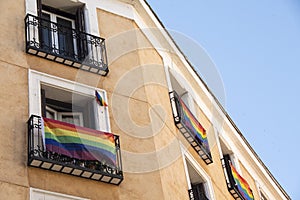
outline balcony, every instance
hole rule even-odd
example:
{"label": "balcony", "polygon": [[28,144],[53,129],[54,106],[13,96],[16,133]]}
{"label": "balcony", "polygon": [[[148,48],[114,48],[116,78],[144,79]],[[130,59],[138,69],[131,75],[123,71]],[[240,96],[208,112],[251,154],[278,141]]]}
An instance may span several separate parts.
{"label": "balcony", "polygon": [[120,146],[119,137],[110,133],[106,133],[87,128],[80,127],[55,120],[44,118],[34,115],[32,115],[28,121],[28,165],[34,167],[72,175],[102,182],[118,185],[123,181],[123,177]]}
{"label": "balcony", "polygon": [[204,161],[206,164],[210,164],[213,162],[212,159],[208,142],[206,135],[206,131],[194,116],[182,100],[175,91],[173,91],[169,93],[173,114],[175,124],[180,131],[194,149]]}
{"label": "balcony", "polygon": [[57,62],[69,66],[105,76],[106,76],[109,70],[108,69],[107,58],[105,44],[105,39],[68,27],[62,24],[55,23],[45,19],[28,14],[25,16],[25,26],[26,52],[33,55]]}
{"label": "balcony", "polygon": [[221,159],[222,164],[226,181],[227,186],[228,190],[234,198],[234,199],[239,200],[254,200],[253,194],[251,189],[249,185],[245,179],[240,175],[232,164],[230,160],[229,155],[225,155],[223,159]]}

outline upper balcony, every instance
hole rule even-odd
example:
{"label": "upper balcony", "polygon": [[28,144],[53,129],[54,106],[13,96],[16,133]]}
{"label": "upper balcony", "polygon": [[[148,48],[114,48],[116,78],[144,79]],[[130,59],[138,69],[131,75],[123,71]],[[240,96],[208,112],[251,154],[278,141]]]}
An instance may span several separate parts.
{"label": "upper balcony", "polygon": [[119,137],[113,134],[82,127],[52,119],[44,118],[34,115],[32,115],[28,121],[28,165],[35,167],[68,174],[85,178],[118,185],[122,182],[123,178]]}
{"label": "upper balcony", "polygon": [[210,164],[213,162],[212,159],[208,142],[206,134],[206,131],[194,116],[183,101],[178,95],[175,91],[173,91],[169,93],[173,114],[175,124],[180,131],[187,140],[200,156],[205,162],[206,164]]}
{"label": "upper balcony", "polygon": [[44,12],[41,17],[34,16],[28,13],[25,18],[25,28],[26,50],[27,53],[60,63],[66,65],[101,75],[106,76],[108,72],[108,67],[105,43],[104,39],[78,30],[73,28],[72,22],[64,18],[58,17],[57,18],[56,22],[50,21],[50,15]]}
{"label": "upper balcony", "polygon": [[230,160],[230,159],[229,155],[225,155],[223,159],[221,160],[226,180],[226,182],[228,190],[234,198],[234,199],[239,200],[254,200],[253,194],[251,189],[249,185],[245,179],[240,175],[232,164]]}

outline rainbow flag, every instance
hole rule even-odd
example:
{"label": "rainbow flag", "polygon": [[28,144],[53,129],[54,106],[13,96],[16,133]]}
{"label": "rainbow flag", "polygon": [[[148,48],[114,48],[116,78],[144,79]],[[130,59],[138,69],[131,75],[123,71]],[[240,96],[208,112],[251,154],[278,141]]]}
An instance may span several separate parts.
{"label": "rainbow flag", "polygon": [[246,180],[242,177],[241,177],[232,164],[230,162],[231,171],[236,184],[236,186],[240,194],[243,196],[244,200],[254,200],[253,194],[251,189],[250,188],[250,187]]}
{"label": "rainbow flag", "polygon": [[210,150],[206,134],[206,131],[202,126],[196,119],[194,116],[182,100],[180,98],[180,103],[182,108],[183,114],[182,124],[183,122],[195,137],[197,137],[202,143],[208,154],[210,151]]}
{"label": "rainbow flag", "polygon": [[75,125],[47,118],[43,118],[44,124],[44,133],[46,150],[67,156],[73,158],[84,160],[93,160],[115,166],[116,162],[116,149],[115,145],[114,136],[112,133],[108,133],[95,130],[83,127],[75,126]]}
{"label": "rainbow flag", "polygon": [[97,91],[95,89],[95,94],[96,100],[100,106],[108,106],[108,105]]}

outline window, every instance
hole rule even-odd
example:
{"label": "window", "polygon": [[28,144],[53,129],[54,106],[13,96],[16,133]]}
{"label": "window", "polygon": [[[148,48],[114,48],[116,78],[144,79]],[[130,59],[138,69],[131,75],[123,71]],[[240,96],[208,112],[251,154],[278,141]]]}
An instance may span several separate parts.
{"label": "window", "polygon": [[185,169],[187,179],[188,187],[188,193],[190,197],[190,200],[210,200],[214,199],[214,195],[211,180],[210,178],[197,162],[191,154],[182,145],[181,148],[183,157],[183,161]]}
{"label": "window", "polygon": [[[97,12],[95,11],[87,10],[85,4],[78,1],[70,0],[26,0],[26,9],[28,13],[25,18],[25,24],[26,52],[29,54],[44,58],[62,64],[86,71],[104,76],[105,76],[109,73],[105,43],[105,39],[88,33],[86,31],[86,27],[99,26],[86,23],[85,14],[89,15],[89,12]],[[97,20],[89,18],[97,25]]]}
{"label": "window", "polygon": [[232,195],[234,199],[249,199],[254,199],[253,193],[250,186],[247,181],[242,176],[238,161],[234,156],[234,155],[227,145],[225,145],[224,141],[220,139],[220,144],[223,157],[221,160],[225,178],[226,183],[228,191]]}
{"label": "window", "polygon": [[232,151],[224,141],[220,138],[220,142],[221,150],[224,158],[225,156],[235,168],[239,171],[240,171],[240,166],[239,166],[237,161],[236,163],[236,159],[233,152]]}
{"label": "window", "polygon": [[88,199],[77,197],[69,195],[58,193],[48,191],[39,189],[31,188],[30,189],[30,200],[88,200]]}
{"label": "window", "polygon": [[[65,17],[49,12],[43,11],[41,14],[41,18],[44,20],[40,22],[42,25],[39,34],[40,41],[41,47],[47,50],[52,50],[54,54],[55,53],[58,54],[62,54],[68,57],[74,57],[76,54],[74,46],[76,46],[76,41],[73,37],[72,29],[75,29],[75,22],[73,19],[69,19]],[[51,31],[53,27],[53,24],[51,28],[51,26],[50,21],[57,24],[56,25],[57,31]]]}
{"label": "window", "polygon": [[96,115],[94,111],[98,108],[94,97],[86,96],[72,92],[61,89],[59,89],[49,85],[41,84],[41,85],[41,98],[42,113],[43,117],[45,117],[69,123],[80,126],[88,127],[89,128],[96,129],[95,122]]}
{"label": "window", "polygon": [[260,192],[260,200],[267,200],[269,199],[265,196],[267,195],[263,195],[265,194],[261,191]]}
{"label": "window", "polygon": [[191,185],[191,189],[193,194],[194,200],[209,200],[208,197],[208,192],[206,192],[206,183],[205,181],[198,172],[194,169],[192,165],[187,161],[187,167],[190,181]]}
{"label": "window", "polygon": [[[100,106],[95,100],[95,88],[48,75],[34,71],[30,71],[29,76],[30,114],[33,114],[81,126],[102,131],[110,132],[109,120],[107,107]],[[104,90],[97,89],[100,95],[106,100],[106,94]]]}
{"label": "window", "polygon": [[66,57],[77,59],[85,59],[82,55],[78,57],[79,53],[85,52],[84,55],[88,54],[87,53],[86,41],[82,40],[76,39],[75,32],[80,31],[85,32],[85,23],[83,9],[85,4],[75,3],[67,0],[56,2],[52,0],[38,0],[38,8],[39,6],[38,14],[41,19],[41,24],[39,30],[39,38],[40,46],[46,51],[65,56]]}
{"label": "window", "polygon": [[[213,162],[205,129],[198,120],[196,116],[196,110],[194,106],[194,101],[189,92],[187,91],[192,91],[192,89],[187,90],[181,86],[177,80],[181,78],[179,75],[177,79],[173,74],[170,73],[170,82],[172,86],[173,91],[169,92],[172,109],[175,125],[194,149],[204,161],[207,165]],[[190,88],[187,84],[185,88]],[[186,83],[186,81],[182,80],[183,83]]]}

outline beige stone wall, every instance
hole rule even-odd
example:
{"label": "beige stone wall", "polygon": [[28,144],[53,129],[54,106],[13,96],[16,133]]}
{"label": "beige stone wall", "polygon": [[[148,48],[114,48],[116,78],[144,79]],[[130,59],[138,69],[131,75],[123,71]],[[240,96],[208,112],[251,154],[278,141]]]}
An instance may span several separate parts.
{"label": "beige stone wall", "polygon": [[[174,133],[177,134],[172,117],[172,112],[170,106],[165,74],[161,58],[153,48],[134,22],[128,19],[100,10],[98,10],[98,15],[100,31],[101,36],[106,38],[110,65],[110,73],[103,83],[104,88],[108,91],[112,91],[112,95],[111,100],[113,105],[111,113],[123,113],[128,109],[131,120],[126,123],[133,123],[132,127],[127,127],[120,121],[114,121],[120,119],[117,117],[111,117],[112,130],[121,136],[124,162],[124,170],[130,170],[125,175],[125,180],[121,185],[123,190],[120,194],[120,199],[142,199],[162,199],[188,199],[187,188],[182,159],[180,159],[178,149],[170,148],[170,138],[174,139]],[[168,156],[173,156],[172,152],[178,155],[172,161],[172,163],[163,163]],[[150,182],[145,178],[150,173],[155,179],[156,183]],[[127,179],[131,180],[135,176],[141,177],[140,181],[127,182]],[[140,132],[134,130],[135,124]],[[137,154],[137,156],[131,156],[131,153]],[[134,189],[129,192],[129,187]],[[139,194],[140,190],[145,192]],[[157,108],[155,105],[161,105]],[[117,106],[114,102],[118,102]]]}
{"label": "beige stone wall", "polygon": [[0,25],[1,29],[0,34],[0,115],[0,134],[1,138],[0,143],[0,198],[6,199],[21,200],[29,198],[26,160],[27,156],[26,123],[28,119],[28,85],[26,65],[25,59],[26,55],[24,51],[24,12],[23,1],[18,0],[9,2],[1,1],[0,4],[1,9],[0,16]]}

